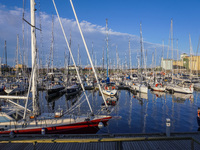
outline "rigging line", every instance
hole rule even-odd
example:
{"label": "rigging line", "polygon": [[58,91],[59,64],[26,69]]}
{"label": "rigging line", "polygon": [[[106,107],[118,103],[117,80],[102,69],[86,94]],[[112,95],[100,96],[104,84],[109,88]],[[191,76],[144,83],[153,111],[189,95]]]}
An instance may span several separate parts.
{"label": "rigging line", "polygon": [[[63,112],[63,116],[65,114],[67,114],[71,112],[77,108],[78,107],[82,105],[82,103],[84,103],[86,99],[85,99],[80,103],[79,103],[82,98],[84,95],[82,95],[80,99],[79,97],[79,100],[74,104],[76,105],[74,105],[68,110],[64,113]],[[92,96],[91,95],[91,93],[90,93],[88,97]]]}
{"label": "rigging line", "polygon": [[44,55],[43,50],[43,38],[42,29],[42,25],[41,12],[41,6],[40,8],[41,4],[40,6],[40,0],[39,0],[38,4],[39,2],[39,18],[40,30],[41,28],[40,33],[40,49],[41,47],[40,51],[42,56],[40,56],[39,60],[41,60],[40,64],[42,69],[43,67],[43,60],[45,59],[42,59]]}
{"label": "rigging line", "polygon": [[76,19],[79,30],[84,44],[88,57],[92,67],[95,77],[97,81],[97,83],[99,87],[99,89],[101,93],[103,99],[106,106],[107,108],[108,106],[106,102],[105,98],[102,91],[98,78],[95,70],[90,56],[89,51],[84,38],[80,25],[78,19],[73,5],[72,0],[70,0],[71,5],[74,13],[74,15]]}
{"label": "rigging line", "polygon": [[[23,66],[24,64],[23,68],[26,69],[24,68],[25,64],[25,55],[24,57],[25,53],[25,43],[24,38],[25,40],[24,35],[24,22],[22,19],[22,25],[23,39]],[[24,0],[23,1],[23,17],[24,19],[25,9],[25,4]]]}
{"label": "rigging line", "polygon": [[71,51],[71,49],[68,42],[66,35],[64,31],[63,25],[62,25],[60,17],[57,10],[56,5],[54,1],[55,0],[52,0],[52,1],[54,5],[55,10],[57,14],[60,25],[64,36],[66,42],[70,53],[71,57],[77,73],[79,80],[81,84],[81,86],[83,90],[85,96],[91,112],[93,116],[93,111],[89,102],[89,100],[86,94],[85,89],[83,85],[82,81],[80,77],[79,72],[77,68],[76,63],[74,59],[73,55]]}
{"label": "rigging line", "polygon": [[38,30],[41,31],[41,29],[40,29],[35,26],[34,26],[26,20],[27,19],[22,18],[24,21],[32,27],[33,27]]}

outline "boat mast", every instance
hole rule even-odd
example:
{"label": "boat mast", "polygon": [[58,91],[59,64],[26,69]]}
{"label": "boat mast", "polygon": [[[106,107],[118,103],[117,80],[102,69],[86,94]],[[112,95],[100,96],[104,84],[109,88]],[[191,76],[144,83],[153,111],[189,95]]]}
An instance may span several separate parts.
{"label": "boat mast", "polygon": [[142,24],[140,22],[140,39],[141,49],[141,53],[140,62],[141,72],[141,76],[142,74],[142,62],[143,54],[143,50],[142,37]]}
{"label": "boat mast", "polygon": [[190,78],[192,74],[192,50],[193,52],[192,48],[191,37],[189,33],[189,37],[190,49]]}
{"label": "boat mast", "polygon": [[173,20],[171,18],[171,43],[172,57],[172,84],[173,82]]}
{"label": "boat mast", "polygon": [[5,42],[5,56],[6,66],[7,68],[7,54],[6,43],[6,39]]}
{"label": "boat mast", "polygon": [[54,25],[54,15],[52,15],[52,37],[51,50],[52,54],[51,58],[52,56],[51,60],[52,72],[53,74],[53,67],[54,69],[53,60],[54,53],[53,55],[54,51],[54,35],[53,31]]}
{"label": "boat mast", "polygon": [[107,34],[106,38],[107,46],[106,53],[107,67],[107,79],[108,77],[108,19],[106,19],[106,34]]}
{"label": "boat mast", "polygon": [[[64,30],[63,26],[61,22],[60,17],[57,10],[56,5],[54,1],[55,0],[52,0],[52,1],[54,5],[55,10],[57,14],[58,19],[63,33],[65,40],[67,44],[67,46],[69,50],[69,52],[71,56],[73,63],[77,73],[78,77],[79,80],[83,91],[85,96],[91,112],[91,115],[93,115],[93,111],[89,102],[89,100],[85,91],[85,89],[83,85],[83,83],[80,76],[79,72],[77,68],[76,63],[72,54],[71,48],[68,41],[66,36]],[[89,58],[91,62],[91,58],[89,56]],[[97,79],[97,84],[99,82]],[[107,106],[107,105],[105,102],[106,106]]]}
{"label": "boat mast", "polygon": [[108,106],[105,99],[104,95],[102,91],[102,89],[99,82],[95,69],[89,53],[89,51],[84,38],[80,25],[80,24],[77,17],[75,10],[73,5],[72,0],[70,0],[71,5],[74,13],[74,17],[75,16],[78,27],[83,41],[87,54],[92,67],[92,69],[94,73],[97,83],[97,84],[99,87],[100,92],[104,101],[106,108],[108,107]]}
{"label": "boat mast", "polygon": [[32,59],[32,70],[33,74],[32,81],[32,93],[33,109],[33,114],[36,115],[38,114],[37,103],[37,81],[36,66],[37,66],[36,63],[36,41],[35,24],[35,2],[34,0],[30,0],[31,20],[31,43]]}
{"label": "boat mast", "polygon": [[19,65],[18,61],[18,57],[19,49],[19,44],[18,46],[19,42],[19,35],[17,33],[17,42],[16,55],[16,76],[18,76],[18,63]]}
{"label": "boat mast", "polygon": [[156,58],[157,54],[156,51],[156,47],[155,50],[155,69],[154,67],[156,73]]}
{"label": "boat mast", "polygon": [[78,46],[78,55],[77,62],[77,66],[80,66],[79,59],[80,56],[79,51],[79,43]]}
{"label": "boat mast", "polygon": [[118,56],[118,51],[117,50],[118,46],[116,44],[116,56],[117,64],[116,69],[117,67],[116,71],[120,70],[119,69],[119,65]]}
{"label": "boat mast", "polygon": [[177,42],[177,62],[176,60],[177,64],[176,62],[177,72],[177,76],[179,71],[178,68],[178,56],[179,58],[178,53],[178,38],[176,42]]}
{"label": "boat mast", "polygon": [[102,61],[102,71],[104,76],[104,46],[103,48],[103,52],[102,56],[103,54]]}
{"label": "boat mast", "polygon": [[92,61],[94,64],[93,53],[93,41],[92,44]]}
{"label": "boat mast", "polygon": [[131,55],[130,42],[130,37],[129,39],[129,66],[130,76],[131,74],[131,69],[132,67],[131,64],[132,66],[131,61]]}
{"label": "boat mast", "polygon": [[[164,39],[162,42],[162,59],[163,61],[164,53]],[[162,70],[163,72],[163,67],[161,68]],[[165,72],[165,71],[164,70],[164,72]]]}

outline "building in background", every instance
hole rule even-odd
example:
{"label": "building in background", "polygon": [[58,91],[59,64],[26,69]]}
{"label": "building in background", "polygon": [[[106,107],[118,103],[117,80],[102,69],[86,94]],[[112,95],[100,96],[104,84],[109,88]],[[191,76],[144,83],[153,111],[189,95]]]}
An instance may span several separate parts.
{"label": "building in background", "polygon": [[163,59],[163,58],[162,56],[161,63],[161,68],[165,70],[166,71],[172,70],[172,69],[173,65],[172,67],[173,64],[173,60],[171,59]]}
{"label": "building in background", "polygon": [[167,71],[169,71],[173,69],[171,68],[175,69],[174,73],[178,72],[181,73],[188,72],[195,73],[199,73],[200,71],[200,56],[192,56],[194,55],[189,56],[185,53],[183,53],[182,55],[181,53],[180,60],[164,59],[162,57],[161,62],[161,68]]}

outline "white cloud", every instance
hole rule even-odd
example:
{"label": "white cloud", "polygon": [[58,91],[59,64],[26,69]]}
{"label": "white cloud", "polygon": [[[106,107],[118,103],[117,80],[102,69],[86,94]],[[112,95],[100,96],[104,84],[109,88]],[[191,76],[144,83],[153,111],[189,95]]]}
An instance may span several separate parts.
{"label": "white cloud", "polygon": [[[3,47],[4,40],[7,40],[8,45],[7,47],[9,60],[14,60],[10,58],[15,58],[16,44],[16,37],[19,33],[21,52],[23,49],[23,44],[22,36],[23,38],[22,25],[22,15],[23,9],[15,7],[14,9],[8,10],[4,5],[0,5],[0,13],[0,26],[1,30],[0,39],[0,47]],[[136,57],[138,50],[140,50],[140,39],[138,36],[119,32],[109,29],[109,58],[116,61],[116,44],[118,47],[118,52],[121,60],[125,63],[125,53],[128,54],[128,43],[129,39],[131,40],[132,62],[133,66],[137,66],[137,62]],[[94,44],[94,53],[96,53],[98,64],[101,61],[104,47],[104,55],[106,48],[106,34],[105,27],[93,24],[87,21],[82,21],[80,24],[90,52],[91,54],[92,48],[92,41]],[[44,12],[40,12],[40,17],[38,13],[37,16],[36,26],[40,29],[40,21],[41,19],[42,30],[41,34],[37,29],[37,42],[39,50],[39,54],[44,64],[46,64],[50,54],[51,41],[52,37],[52,16]],[[61,18],[68,40],[71,31],[72,43],[72,48],[75,60],[77,60],[77,54],[78,44],[80,45],[80,49],[82,64],[87,65],[87,57],[80,34],[75,20],[65,18]],[[58,20],[57,16],[54,16],[54,53],[54,64],[58,66],[64,66],[64,52],[67,47]],[[25,51],[29,57],[25,59],[29,61],[29,67],[31,62],[30,60],[31,56],[30,51],[30,26],[26,23],[24,23],[25,27],[24,29],[25,39]],[[144,48],[150,55],[154,51],[155,47],[158,48],[158,53],[163,47],[159,44],[150,43],[145,41],[144,44]],[[29,12],[25,12],[25,18],[28,22],[30,20],[30,16]],[[13,66],[13,62],[10,61],[9,64]],[[40,42],[42,36],[42,45]],[[149,64],[151,63],[151,60],[148,60]],[[0,53],[1,58],[3,53]],[[158,56],[162,56],[159,53]]]}

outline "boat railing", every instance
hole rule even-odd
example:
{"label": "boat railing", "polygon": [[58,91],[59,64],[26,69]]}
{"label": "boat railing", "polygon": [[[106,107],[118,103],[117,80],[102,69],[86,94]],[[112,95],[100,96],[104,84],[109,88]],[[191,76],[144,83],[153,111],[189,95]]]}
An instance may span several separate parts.
{"label": "boat railing", "polygon": [[57,125],[65,123],[71,123],[76,122],[76,119],[79,118],[75,115],[66,115],[68,116],[57,118],[52,117],[50,118],[41,118],[37,119],[37,118],[25,120],[18,121],[14,120],[10,120],[6,122],[0,122],[0,129],[1,131],[10,130],[18,130],[31,127],[35,127],[35,128],[39,127],[43,128],[41,127],[46,127],[50,125]]}

